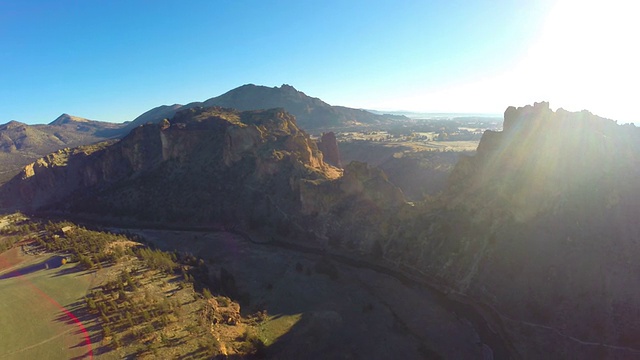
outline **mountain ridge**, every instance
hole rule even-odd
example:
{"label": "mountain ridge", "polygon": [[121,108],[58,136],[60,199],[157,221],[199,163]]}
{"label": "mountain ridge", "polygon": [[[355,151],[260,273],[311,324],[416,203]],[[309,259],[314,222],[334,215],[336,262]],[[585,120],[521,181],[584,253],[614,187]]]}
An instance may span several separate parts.
{"label": "mountain ridge", "polygon": [[250,84],[246,84],[228,91],[221,95],[199,102],[194,102],[184,105],[161,105],[142,114],[132,121],[125,129],[130,129],[148,122],[156,123],[166,118],[171,118],[178,110],[188,108],[201,106],[205,107],[218,106],[237,109],[242,111],[275,108],[283,108],[288,112],[295,116],[298,123],[303,129],[314,129],[349,126],[360,123],[369,124],[383,123],[400,119],[408,120],[408,118],[394,115],[384,115],[374,114],[365,110],[330,105],[318,98],[309,96],[290,85],[284,84],[279,87],[272,87]]}
{"label": "mountain ridge", "polygon": [[[283,192],[282,198],[291,198],[289,191],[297,186],[298,177],[312,179],[336,177],[340,171],[324,163],[321,152],[307,134],[298,129],[292,116],[280,109],[240,112],[230,109],[198,107],[181,110],[169,121],[137,127],[121,140],[111,144],[101,144],[61,150],[25,167],[21,174],[3,186],[3,206],[32,209],[43,208],[85,209],[82,211],[96,211],[112,209],[116,212],[128,211],[152,217],[156,212],[138,211],[139,202],[132,202],[131,195],[119,194],[118,190],[128,184],[137,188],[147,203],[156,201],[148,192],[154,189],[160,194],[165,186],[176,186],[175,180],[192,186],[179,189],[182,201],[191,201],[179,218],[185,218],[199,207],[198,203],[203,198],[220,196],[222,200],[210,203],[220,206],[224,203],[231,208],[238,207],[230,204],[248,195],[246,190],[243,195],[237,187],[244,184],[241,179],[254,183],[252,187],[269,187],[276,193]],[[220,186],[233,188],[234,199],[228,199],[216,190]],[[175,211],[180,206],[165,204],[164,209]],[[237,218],[244,218],[245,214],[238,210]],[[115,195],[105,197],[110,188]],[[167,201],[180,201],[175,197],[168,197]],[[197,197],[187,195],[197,193]],[[224,213],[219,208],[216,213]]]}
{"label": "mountain ridge", "polygon": [[14,175],[19,172],[20,168],[52,152],[68,147],[90,144],[112,138],[122,125],[86,119],[67,114],[63,114],[48,124],[30,125],[13,120],[5,124],[0,125],[0,162],[2,166],[0,170],[0,184],[6,182]]}
{"label": "mountain ridge", "polygon": [[53,121],[48,124],[49,125],[53,126],[58,125],[62,125],[70,123],[82,123],[95,122],[95,120],[91,120],[84,118],[70,115],[66,113],[63,113],[57,118]]}
{"label": "mountain ridge", "polygon": [[361,110],[329,105],[318,98],[311,97],[289,85],[271,88],[252,84],[247,84],[231,90],[219,96],[210,98],[202,102],[193,102],[186,105],[175,104],[171,105],[162,105],[148,110],[132,121],[119,124],[92,120],[64,113],[50,123],[29,125],[14,120],[0,126],[0,163],[4,164],[0,170],[0,184],[6,182],[24,166],[50,153],[64,148],[90,144],[108,139],[121,138],[137,127],[149,123],[157,123],[171,118],[180,110],[200,107],[219,106],[241,110],[254,110],[274,108],[284,108],[295,116],[297,124],[302,128],[314,129],[328,127],[342,127],[357,124],[373,124],[398,120],[397,116],[377,115]]}

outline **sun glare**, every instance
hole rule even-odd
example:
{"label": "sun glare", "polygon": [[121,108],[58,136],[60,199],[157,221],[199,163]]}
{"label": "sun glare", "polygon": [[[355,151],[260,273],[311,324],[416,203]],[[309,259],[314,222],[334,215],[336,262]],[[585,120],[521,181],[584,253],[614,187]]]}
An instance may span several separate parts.
{"label": "sun glare", "polygon": [[406,99],[407,107],[422,107],[434,111],[461,111],[498,112],[510,105],[520,106],[548,100],[553,108],[561,107],[572,112],[587,109],[598,115],[611,118],[623,123],[640,121],[636,106],[636,87],[640,82],[640,52],[635,45],[637,36],[640,32],[640,23],[634,19],[640,8],[640,3],[628,1],[611,1],[607,2],[564,0],[558,0],[546,18],[542,29],[526,53],[513,67],[496,74],[488,74],[476,81],[456,84],[430,92],[422,92]]}
{"label": "sun glare", "polygon": [[549,15],[544,28],[538,40],[531,48],[527,56],[514,71],[514,78],[524,79],[524,85],[529,85],[520,90],[524,96],[536,97],[540,100],[549,100],[557,106],[562,106],[570,110],[590,109],[596,113],[628,121],[636,119],[633,87],[640,79],[637,67],[640,57],[634,45],[634,39],[640,31],[639,25],[633,18],[639,7],[635,2],[624,1],[602,2],[587,2],[568,0],[558,2]]}

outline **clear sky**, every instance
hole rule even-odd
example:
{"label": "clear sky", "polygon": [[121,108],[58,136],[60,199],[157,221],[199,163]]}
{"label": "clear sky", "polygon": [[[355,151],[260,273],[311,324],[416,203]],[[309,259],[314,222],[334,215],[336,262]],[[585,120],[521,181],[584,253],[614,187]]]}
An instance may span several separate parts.
{"label": "clear sky", "polygon": [[277,87],[285,83],[333,105],[388,110],[501,113],[509,105],[521,106],[538,101],[550,101],[553,108],[562,107],[569,110],[589,109],[596,114],[626,122],[640,120],[636,108],[640,58],[636,39],[640,31],[637,6],[634,1],[603,1],[597,2],[566,0],[524,1],[377,1],[373,0],[275,1],[212,0],[208,1],[64,1],[0,1],[0,123],[16,120],[28,123],[48,123],[63,113],[99,120],[118,122],[130,120],[157,105],[201,101],[247,83]]}

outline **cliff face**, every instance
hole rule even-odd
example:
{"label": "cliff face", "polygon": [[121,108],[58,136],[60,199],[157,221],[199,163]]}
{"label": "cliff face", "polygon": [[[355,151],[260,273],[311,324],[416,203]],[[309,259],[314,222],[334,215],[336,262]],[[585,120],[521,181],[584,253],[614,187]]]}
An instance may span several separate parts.
{"label": "cliff face", "polygon": [[213,221],[227,221],[240,222],[262,217],[268,220],[275,208],[290,209],[298,206],[296,194],[299,179],[326,180],[340,176],[338,170],[324,163],[321,152],[307,134],[299,130],[293,117],[280,109],[260,111],[240,112],[218,108],[192,108],[179,113],[170,121],[137,127],[126,137],[113,144],[62,150],[49,155],[26,167],[21,174],[2,187],[0,194],[3,207],[38,209],[54,209],[156,221],[170,221],[201,224]]}
{"label": "cliff face", "polygon": [[398,214],[407,210],[410,206],[406,201],[401,190],[389,182],[383,171],[360,162],[353,161],[344,168],[344,176],[331,182],[302,181],[300,185],[300,194],[301,212],[307,225],[322,242],[334,250],[349,251],[367,255],[381,256],[382,246],[389,241],[398,224],[399,218]]}
{"label": "cliff face", "polygon": [[[635,180],[640,174],[640,131],[633,125],[622,126],[587,112],[550,111],[547,102],[530,106],[506,109],[503,132],[486,132],[478,147],[477,155],[461,159],[453,172],[440,211],[425,216],[410,232],[415,240],[404,239],[408,245],[421,251],[399,254],[405,261],[429,273],[455,289],[491,305],[510,319],[507,324],[523,356],[548,359],[550,350],[558,358],[574,357],[587,358],[601,357],[624,358],[638,353],[625,348],[640,349],[640,309],[640,291],[633,286],[640,271],[638,240],[640,236],[640,184]],[[587,343],[604,344],[596,349]]]}
{"label": "cliff face", "polygon": [[318,143],[318,147],[323,154],[326,162],[334,166],[341,168],[342,164],[340,153],[337,140],[334,132],[327,132],[323,133]]}

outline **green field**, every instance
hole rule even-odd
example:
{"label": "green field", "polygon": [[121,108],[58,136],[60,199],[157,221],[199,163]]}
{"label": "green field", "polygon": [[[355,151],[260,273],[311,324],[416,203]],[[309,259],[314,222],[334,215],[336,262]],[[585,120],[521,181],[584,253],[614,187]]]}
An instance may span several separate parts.
{"label": "green field", "polygon": [[[0,255],[0,318],[2,322],[0,329],[0,359],[56,359],[87,358],[88,350],[85,341],[85,337],[76,323],[65,313],[61,306],[73,312],[81,304],[91,282],[91,274],[73,271],[74,264],[59,265],[58,259],[50,254],[35,256],[21,256],[18,249],[13,249]],[[90,335],[94,335],[89,324],[84,323]],[[21,262],[8,269],[9,264],[15,264],[17,260]],[[53,265],[48,268],[44,265],[48,262]],[[97,344],[92,344],[94,352]],[[21,275],[12,271],[17,270]]]}

